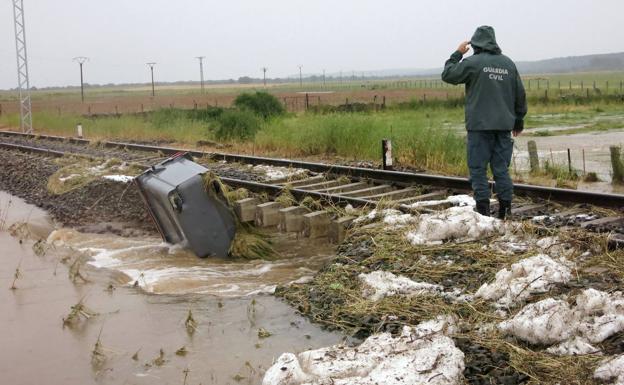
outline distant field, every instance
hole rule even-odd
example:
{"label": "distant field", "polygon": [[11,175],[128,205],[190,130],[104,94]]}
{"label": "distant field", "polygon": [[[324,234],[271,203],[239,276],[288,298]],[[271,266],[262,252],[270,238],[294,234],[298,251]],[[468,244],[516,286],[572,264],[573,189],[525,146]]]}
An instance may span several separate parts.
{"label": "distant field", "polygon": [[[80,88],[32,91],[33,111],[54,111],[58,113],[99,114],[132,113],[153,110],[164,107],[199,108],[209,105],[214,106],[229,106],[235,97],[242,92],[265,89],[262,83],[246,84],[234,83],[230,84],[207,84],[203,95],[198,84],[176,85],[156,85],[156,97],[151,97],[151,88],[149,84],[131,87],[122,86],[100,87],[85,87],[85,103],[80,102]],[[298,82],[267,84],[266,89],[277,96],[290,111],[304,111],[307,92],[309,105],[320,104],[334,105],[357,102],[383,104],[384,97],[387,105],[414,100],[437,100],[461,97],[464,91],[463,86],[453,86],[443,83],[438,77],[389,79],[376,80],[345,77],[344,81],[328,81],[324,83],[320,80],[304,82],[300,87]],[[587,95],[588,89],[590,94],[624,94],[624,71],[619,72],[608,72],[530,75],[524,77],[525,87],[530,95],[554,97],[561,95]],[[0,113],[10,113],[18,111],[16,92],[0,91]]]}

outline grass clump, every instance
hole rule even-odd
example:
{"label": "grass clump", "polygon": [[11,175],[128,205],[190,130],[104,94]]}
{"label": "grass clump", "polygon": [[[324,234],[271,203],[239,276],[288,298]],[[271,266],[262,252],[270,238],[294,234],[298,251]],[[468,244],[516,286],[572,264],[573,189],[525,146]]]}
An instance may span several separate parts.
{"label": "grass clump", "polygon": [[219,140],[234,141],[241,141],[248,140],[254,137],[256,133],[260,128],[261,124],[261,120],[251,111],[244,109],[240,110],[227,110],[221,114],[217,121],[217,126],[214,132],[215,138]]}
{"label": "grass clump", "polygon": [[233,104],[240,109],[246,109],[260,116],[264,119],[268,119],[274,117],[283,115],[285,113],[285,109],[281,102],[274,96],[265,91],[258,91],[254,93],[243,93],[236,97]]}
{"label": "grass clump", "polygon": [[187,316],[187,317],[184,324],[188,334],[192,336],[195,332],[197,329],[198,325],[197,321],[193,318],[192,310],[189,309]]}
{"label": "grass clump", "polygon": [[98,315],[98,313],[94,311],[87,307],[84,303],[84,299],[81,299],[77,304],[71,306],[71,310],[67,316],[62,319],[63,323],[63,327],[68,326],[72,326],[79,322],[81,318],[88,320],[93,317]]}

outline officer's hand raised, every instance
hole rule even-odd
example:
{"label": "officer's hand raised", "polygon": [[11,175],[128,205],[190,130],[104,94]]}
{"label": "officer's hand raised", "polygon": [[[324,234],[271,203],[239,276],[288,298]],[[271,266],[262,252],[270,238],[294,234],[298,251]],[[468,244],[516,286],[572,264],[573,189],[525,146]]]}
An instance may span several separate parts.
{"label": "officer's hand raised", "polygon": [[470,45],[470,41],[465,41],[461,43],[458,48],[457,51],[461,53],[462,55],[468,52],[470,48],[469,45]]}

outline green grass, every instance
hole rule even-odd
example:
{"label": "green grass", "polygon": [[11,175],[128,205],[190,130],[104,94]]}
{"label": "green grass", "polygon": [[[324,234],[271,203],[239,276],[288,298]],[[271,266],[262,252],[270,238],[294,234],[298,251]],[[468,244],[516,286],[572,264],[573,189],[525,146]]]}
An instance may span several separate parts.
{"label": "green grass", "polygon": [[381,139],[392,139],[394,157],[399,159],[402,163],[425,169],[460,174],[465,172],[465,146],[463,138],[447,126],[461,123],[463,116],[462,109],[446,110],[442,113],[428,108],[416,111],[400,111],[359,114],[349,114],[335,113],[326,115],[306,114],[273,121],[256,135],[255,144],[257,149],[290,156],[331,155],[356,160],[381,160]]}

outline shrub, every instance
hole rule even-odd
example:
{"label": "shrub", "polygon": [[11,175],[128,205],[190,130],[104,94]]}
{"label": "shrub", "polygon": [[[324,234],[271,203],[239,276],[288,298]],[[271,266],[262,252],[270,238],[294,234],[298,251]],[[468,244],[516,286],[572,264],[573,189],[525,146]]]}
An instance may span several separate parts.
{"label": "shrub", "polygon": [[215,138],[219,140],[243,140],[253,138],[260,126],[261,122],[253,112],[244,109],[242,110],[230,109],[232,110],[225,110],[219,117],[217,123],[217,127],[215,131]]}
{"label": "shrub", "polygon": [[266,119],[276,116],[283,115],[285,111],[284,107],[276,97],[266,92],[257,92],[253,93],[242,93],[235,99],[234,104],[237,107],[241,109],[247,109]]}

